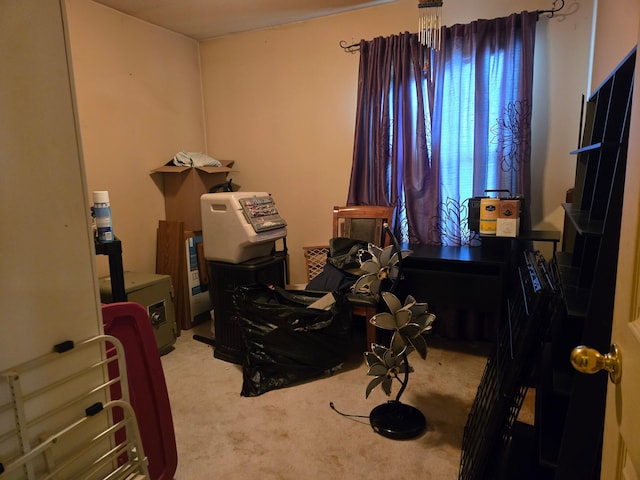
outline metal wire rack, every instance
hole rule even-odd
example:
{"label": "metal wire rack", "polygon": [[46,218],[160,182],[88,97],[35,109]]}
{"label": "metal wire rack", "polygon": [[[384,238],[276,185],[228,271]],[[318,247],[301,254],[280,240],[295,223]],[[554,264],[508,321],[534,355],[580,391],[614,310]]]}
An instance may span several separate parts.
{"label": "metal wire rack", "polygon": [[75,479],[138,480],[150,478],[135,414],[130,404],[123,346],[115,337],[101,335],[76,344],[70,341],[56,345],[53,352],[19,365],[0,373],[0,480],[71,480]]}

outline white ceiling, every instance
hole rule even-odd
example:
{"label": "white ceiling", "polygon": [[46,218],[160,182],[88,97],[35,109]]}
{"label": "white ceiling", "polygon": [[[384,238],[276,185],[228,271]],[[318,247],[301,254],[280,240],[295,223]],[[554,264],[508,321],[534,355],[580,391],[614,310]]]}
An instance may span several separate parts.
{"label": "white ceiling", "polygon": [[199,40],[286,24],[392,2],[398,0],[94,0],[94,1],[140,19]]}

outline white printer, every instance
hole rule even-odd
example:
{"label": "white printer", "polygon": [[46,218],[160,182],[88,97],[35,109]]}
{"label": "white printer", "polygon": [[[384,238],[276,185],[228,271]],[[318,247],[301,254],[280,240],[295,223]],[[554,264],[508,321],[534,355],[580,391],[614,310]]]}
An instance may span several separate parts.
{"label": "white printer", "polygon": [[271,255],[275,247],[275,241],[286,236],[286,223],[279,214],[272,196],[265,192],[223,192],[203,194],[201,198],[201,205],[203,250],[206,260],[233,263],[241,263],[254,258]]}

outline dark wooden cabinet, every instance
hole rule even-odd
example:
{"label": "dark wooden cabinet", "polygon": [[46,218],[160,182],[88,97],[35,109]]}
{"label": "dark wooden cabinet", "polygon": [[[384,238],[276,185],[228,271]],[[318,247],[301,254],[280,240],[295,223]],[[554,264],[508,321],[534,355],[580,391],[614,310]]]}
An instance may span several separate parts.
{"label": "dark wooden cabinet", "polygon": [[[554,253],[560,240],[560,233],[556,231],[522,231],[518,237],[509,237],[483,236],[483,247],[423,245],[404,245],[412,254],[403,259],[402,278],[398,286],[398,293],[402,299],[409,294],[420,300],[428,299],[430,304],[436,310],[443,308],[492,314],[498,322],[503,319],[513,281],[513,271],[527,245],[534,241],[541,242],[552,242]],[[488,340],[495,341],[495,332],[486,332],[491,334]]]}
{"label": "dark wooden cabinet", "polygon": [[572,202],[562,204],[566,216],[565,247],[554,256],[565,309],[562,317],[556,320],[543,344],[539,361],[539,376],[536,393],[536,428],[538,436],[539,461],[555,479],[599,479],[606,391],[608,378],[605,372],[589,375],[576,372],[570,364],[569,357],[572,349],[579,345],[587,345],[605,353],[609,352],[613,311],[620,230],[636,51],[634,49],[596,90],[586,103],[583,134],[580,147],[572,153],[577,157]]}
{"label": "dark wooden cabinet", "polygon": [[456,308],[500,314],[504,303],[503,294],[509,259],[509,248],[492,250],[475,247],[466,247],[423,245],[409,245],[412,254],[403,260],[403,278],[399,285],[399,290],[402,297],[410,294],[418,299],[432,299],[430,303],[437,307]]}

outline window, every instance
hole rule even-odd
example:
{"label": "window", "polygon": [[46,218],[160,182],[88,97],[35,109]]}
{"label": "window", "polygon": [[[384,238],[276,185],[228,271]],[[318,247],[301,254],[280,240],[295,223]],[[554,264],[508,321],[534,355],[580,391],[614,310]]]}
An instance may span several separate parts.
{"label": "window", "polygon": [[[476,237],[467,227],[468,200],[489,190],[500,189],[529,196],[529,178],[531,94],[536,13],[525,12],[500,19],[484,20],[443,29],[442,49],[433,57],[429,76],[424,73],[425,51],[418,42],[415,34],[405,34],[361,42],[361,57],[354,155],[348,204],[396,205],[395,232],[401,241],[409,243],[460,245],[472,243]],[[520,221],[527,225],[528,216]]]}

